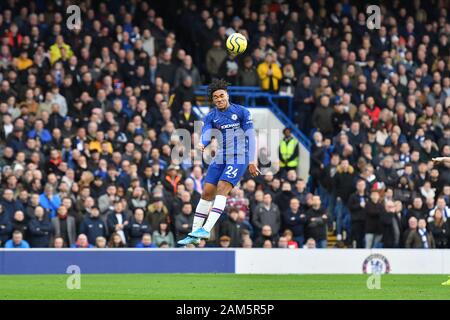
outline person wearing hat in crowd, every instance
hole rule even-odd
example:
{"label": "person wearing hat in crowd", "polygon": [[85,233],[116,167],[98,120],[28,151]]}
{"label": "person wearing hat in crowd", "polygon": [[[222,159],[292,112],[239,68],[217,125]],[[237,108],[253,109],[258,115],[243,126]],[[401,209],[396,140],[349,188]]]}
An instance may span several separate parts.
{"label": "person wearing hat in crowd", "polygon": [[183,182],[183,180],[182,176],[179,172],[180,168],[178,165],[170,165],[167,169],[167,173],[162,183],[164,187],[167,192],[173,195],[176,195],[177,191],[178,185]]}
{"label": "person wearing hat in crowd", "polygon": [[193,219],[194,221],[194,216],[192,208],[192,204],[188,202],[187,202],[183,204],[181,213],[176,216],[175,217],[175,222],[176,238],[179,240],[185,238],[192,229]]}
{"label": "person wearing hat in crowd", "polygon": [[[241,237],[240,226],[238,222],[239,215],[239,211],[235,208],[231,208],[225,221],[220,224],[219,232],[220,240],[225,235],[228,239],[228,243],[227,247],[241,247]],[[221,243],[222,240],[218,243],[223,247]]]}
{"label": "person wearing hat in crowd", "polygon": [[261,83],[259,76],[253,63],[252,57],[248,56],[247,55],[244,59],[243,63],[243,67],[239,68],[238,75],[238,85],[245,86],[256,86],[260,87]]}
{"label": "person wearing hat in crowd", "polygon": [[229,248],[231,243],[231,238],[229,236],[225,235],[219,238],[219,247],[224,248]]}
{"label": "person wearing hat in crowd", "polygon": [[6,140],[6,146],[11,147],[14,151],[16,153],[20,151],[22,151],[26,149],[26,145],[24,139],[24,133],[22,128],[18,127],[14,127],[14,128],[11,134],[9,134]]}
{"label": "person wearing hat in crowd", "polygon": [[73,118],[70,116],[66,116],[62,119],[64,120],[63,125],[64,126],[60,127],[62,136],[64,138],[69,138],[75,135],[76,131],[76,130],[73,125]]}
{"label": "person wearing hat in crowd", "polygon": [[169,211],[166,205],[164,204],[163,199],[161,196],[157,196],[153,198],[153,202],[147,207],[147,215],[146,219],[147,219],[150,225],[152,230],[158,230],[159,226],[161,222],[167,222],[170,217],[169,212]]}

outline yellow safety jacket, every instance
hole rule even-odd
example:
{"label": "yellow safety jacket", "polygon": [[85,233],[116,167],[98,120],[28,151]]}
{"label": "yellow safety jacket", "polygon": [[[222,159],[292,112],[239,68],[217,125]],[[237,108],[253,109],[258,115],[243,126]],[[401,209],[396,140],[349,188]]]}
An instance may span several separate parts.
{"label": "yellow safety jacket", "polygon": [[[293,155],[295,151],[298,146],[298,142],[293,138],[291,138],[288,142],[284,139],[283,139],[280,144],[280,150],[281,156],[283,161],[288,159]],[[290,161],[286,164],[284,162],[280,163],[280,167],[297,167],[299,163],[299,158],[297,155],[297,157]]]}

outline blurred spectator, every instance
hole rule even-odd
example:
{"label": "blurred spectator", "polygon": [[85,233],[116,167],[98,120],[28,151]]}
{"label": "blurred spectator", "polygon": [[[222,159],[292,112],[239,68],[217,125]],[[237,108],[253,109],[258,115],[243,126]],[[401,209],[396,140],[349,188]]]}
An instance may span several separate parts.
{"label": "blurred spectator", "polygon": [[392,200],[386,200],[385,207],[383,211],[381,216],[381,220],[383,232],[383,248],[398,248],[400,244],[401,231],[402,229],[400,217],[401,214],[398,211],[395,204]]}
{"label": "blurred spectator", "polygon": [[17,230],[15,231],[14,231],[12,235],[12,239],[8,240],[5,244],[5,248],[30,248],[30,246],[27,241],[23,240],[23,236],[21,232]]}
{"label": "blurred spectator", "polygon": [[162,243],[164,243],[170,248],[175,247],[175,241],[173,233],[169,230],[169,226],[167,222],[162,220],[159,224],[159,228],[154,231],[152,237],[154,242],[156,246],[161,247]]}
{"label": "blurred spectator", "polygon": [[181,213],[176,216],[175,219],[175,223],[176,237],[177,239],[181,239],[187,236],[188,233],[191,232],[193,220],[194,216],[191,203],[187,202],[183,204]]}
{"label": "blurred spectator", "polygon": [[293,241],[293,235],[292,231],[288,230],[285,230],[283,234],[283,237],[285,237],[287,242],[287,247],[293,249],[297,249],[299,248],[298,241],[297,243],[294,239]]}
{"label": "blurred spectator", "polygon": [[114,203],[114,209],[109,212],[107,216],[107,227],[109,232],[117,232],[121,236],[123,243],[128,244],[127,238],[127,234],[125,232],[127,226],[129,222],[124,212],[124,208],[122,202],[119,200]]}
{"label": "blurred spectator", "polygon": [[282,236],[281,236],[278,241],[277,246],[277,248],[288,248],[288,241],[286,237]]}
{"label": "blurred spectator", "polygon": [[336,228],[338,237],[338,241],[342,239],[342,234],[343,230],[349,231],[348,223],[350,219],[350,215],[347,204],[350,196],[353,190],[353,182],[355,175],[354,168],[350,164],[348,159],[345,158],[341,160],[341,164],[336,167],[336,172],[333,178],[333,194],[335,198],[336,224]]}
{"label": "blurred spectator", "polygon": [[0,245],[4,245],[7,241],[12,231],[12,225],[10,221],[10,218],[4,210],[2,205],[0,205]]}
{"label": "blurred spectator", "polygon": [[425,219],[420,219],[418,222],[418,228],[410,232],[406,240],[405,245],[406,248],[422,248],[426,249],[435,248],[435,244],[434,239],[432,233],[427,230],[427,225]]}
{"label": "blurred spectator", "polygon": [[368,202],[368,198],[366,192],[366,182],[363,180],[358,180],[356,184],[356,192],[349,197],[348,204],[351,216],[351,229],[352,241],[354,241],[356,245],[356,248],[364,248],[364,241],[366,221],[367,217],[366,218],[368,208],[366,206]]}
{"label": "blurred spectator", "polygon": [[54,194],[54,189],[52,185],[47,184],[44,189],[44,193],[41,194],[39,198],[39,202],[40,206],[45,209],[49,217],[49,218],[53,218],[57,215],[57,210],[61,204],[61,200],[60,200],[59,196]]}
{"label": "blurred spectator", "polygon": [[55,237],[53,240],[53,242],[52,247],[56,249],[59,249],[67,247],[65,242],[63,241],[65,240],[61,237]]}
{"label": "blurred spectator", "polygon": [[253,223],[259,232],[262,232],[262,228],[266,225],[270,226],[272,231],[274,235],[277,235],[280,229],[281,225],[281,215],[278,206],[272,202],[272,197],[270,193],[264,194],[263,203],[257,205],[255,208],[252,219]]}
{"label": "blurred spectator", "polygon": [[233,207],[229,210],[228,215],[225,221],[220,224],[219,234],[220,240],[223,236],[227,236],[229,240],[229,247],[241,247],[241,238],[240,227],[238,223],[239,210]]}
{"label": "blurred spectator", "polygon": [[96,241],[95,242],[95,248],[106,248],[107,242],[105,238],[103,237],[97,237]]}
{"label": "blurred spectator", "polygon": [[85,234],[79,234],[76,242],[70,247],[73,248],[94,248],[94,246],[88,242],[88,240]]}
{"label": "blurred spectator", "polygon": [[318,106],[315,109],[312,115],[312,122],[313,126],[317,128],[322,134],[326,138],[331,138],[334,130],[332,121],[333,110],[330,104],[330,97],[326,95],[321,95]]}
{"label": "blurred spectator", "polygon": [[284,128],[283,133],[284,137],[280,143],[279,151],[280,167],[282,172],[286,172],[297,167],[299,163],[299,148],[298,143],[292,135],[292,131],[288,128]]}
{"label": "blurred spectator", "polygon": [[153,203],[149,205],[147,219],[149,223],[152,230],[158,230],[159,228],[160,223],[165,222],[166,222],[169,217],[169,213],[168,208],[164,205],[163,200],[161,197],[156,197],[152,200],[154,201]]}
{"label": "blurred spectator", "polygon": [[278,91],[279,89],[280,81],[283,76],[282,71],[276,61],[273,53],[269,52],[265,56],[264,62],[260,63],[257,68],[257,70],[261,83],[261,89],[268,91]]}
{"label": "blurred spectator", "polygon": [[140,242],[136,244],[136,248],[156,248],[157,246],[152,242],[152,238],[150,234],[146,233],[142,236],[141,242]]}
{"label": "blurred spectator", "polygon": [[124,248],[125,246],[125,245],[122,240],[122,238],[118,233],[114,232],[113,232],[110,237],[109,243],[108,244],[108,248]]}
{"label": "blurred spectator", "polygon": [[222,62],[219,68],[219,72],[218,73],[219,77],[224,79],[233,86],[238,85],[239,76],[238,72],[239,68],[237,57],[234,56],[230,54],[228,54]]}
{"label": "blurred spectator", "polygon": [[222,47],[221,40],[219,39],[215,39],[212,44],[212,46],[208,51],[206,55],[206,68],[211,78],[213,78],[218,77],[219,73],[219,70],[222,64],[222,62],[226,59],[227,55],[227,51]]}
{"label": "blurred spectator", "polygon": [[42,207],[38,206],[35,210],[34,214],[34,218],[29,222],[29,230],[30,236],[29,235],[30,242],[30,246],[39,248],[45,248],[49,247],[51,238],[54,232],[54,230],[51,222],[45,217],[45,213]]}
{"label": "blurred spectator", "polygon": [[99,237],[103,237],[107,238],[108,232],[106,224],[100,217],[100,210],[96,207],[94,207],[89,214],[85,216],[85,217],[81,223],[79,228],[79,232],[85,234],[87,238],[89,243],[95,243],[95,240]]}
{"label": "blurred spectator", "polygon": [[238,75],[237,84],[241,86],[255,86],[259,87],[260,85],[260,79],[255,67],[254,67],[252,58],[250,56],[246,56],[243,61],[243,65],[238,71]]}
{"label": "blurred spectator", "polygon": [[14,214],[17,210],[23,211],[23,207],[19,201],[14,199],[14,194],[13,190],[9,189],[5,189],[3,192],[3,196],[0,202],[1,208],[2,206],[2,211],[8,219],[10,221]]}
{"label": "blurred spectator", "polygon": [[261,233],[260,235],[256,240],[254,244],[254,247],[265,247],[266,243],[266,242],[270,242],[270,247],[274,247],[278,240],[278,235],[274,234],[270,225],[263,225],[261,229]]}
{"label": "blurred spectator", "polygon": [[373,248],[377,248],[381,246],[382,235],[381,216],[384,209],[383,205],[380,200],[380,195],[378,191],[372,190],[370,194],[370,199],[367,201],[365,209],[366,216],[365,225],[365,247],[369,249]]}
{"label": "blurred spectator", "polygon": [[432,221],[428,225],[435,242],[436,248],[448,248],[450,241],[449,242],[450,235],[449,220],[445,220],[441,211],[443,210],[437,209],[434,216]]}
{"label": "blurred spectator", "polygon": [[303,247],[303,248],[308,249],[315,249],[316,247],[316,242],[313,238],[309,238],[306,242],[304,246]]}
{"label": "blurred spectator", "polygon": [[229,248],[230,246],[231,240],[229,236],[224,235],[219,238],[219,247],[224,248]]}
{"label": "blurred spectator", "polygon": [[292,240],[296,242],[298,247],[303,246],[304,240],[304,229],[306,221],[306,215],[301,211],[300,202],[297,198],[292,198],[290,201],[290,207],[283,214],[283,225],[285,229],[289,229],[284,232],[284,234],[289,230],[292,234]]}
{"label": "blurred spectator", "polygon": [[74,217],[68,215],[68,209],[64,206],[60,206],[57,210],[57,216],[51,219],[52,227],[54,231],[54,237],[61,237],[65,243],[71,246],[76,242],[76,223]]}
{"label": "blurred spectator", "polygon": [[144,220],[144,210],[141,208],[135,208],[134,213],[126,227],[128,231],[129,246],[134,247],[140,242],[144,234],[151,233],[152,230],[148,222]]}
{"label": "blurred spectator", "polygon": [[192,57],[188,55],[186,55],[183,60],[182,66],[181,64],[176,71],[175,76],[174,83],[174,87],[178,87],[186,77],[190,77],[192,79],[192,83],[194,87],[198,87],[201,83],[201,80],[199,72],[196,66],[193,65]]}
{"label": "blurred spectator", "polygon": [[306,213],[306,237],[314,239],[318,248],[327,248],[327,222],[328,218],[326,210],[321,206],[321,201],[319,196],[313,196],[312,201],[312,205],[310,209]]}
{"label": "blurred spectator", "polygon": [[[13,218],[12,225],[12,230],[14,231],[16,230],[21,231],[23,236],[24,240],[27,240],[28,232],[28,222],[25,217],[24,212],[20,211],[16,211]],[[1,212],[0,215],[1,217]]]}

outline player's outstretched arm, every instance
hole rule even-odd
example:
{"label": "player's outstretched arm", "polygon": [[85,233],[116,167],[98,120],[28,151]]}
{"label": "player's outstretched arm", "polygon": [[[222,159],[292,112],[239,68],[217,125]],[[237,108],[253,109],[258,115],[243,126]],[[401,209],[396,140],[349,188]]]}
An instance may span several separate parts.
{"label": "player's outstretched arm", "polygon": [[432,161],[436,164],[445,163],[449,163],[450,165],[450,157],[435,157],[437,158],[433,158]]}

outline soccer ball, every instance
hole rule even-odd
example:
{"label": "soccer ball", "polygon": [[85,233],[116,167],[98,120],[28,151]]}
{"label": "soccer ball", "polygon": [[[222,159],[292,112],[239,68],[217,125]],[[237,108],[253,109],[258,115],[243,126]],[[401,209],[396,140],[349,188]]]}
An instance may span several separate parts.
{"label": "soccer ball", "polygon": [[226,42],[226,46],[229,52],[232,54],[236,55],[244,53],[247,47],[247,40],[245,36],[239,33],[233,33],[227,38]]}

